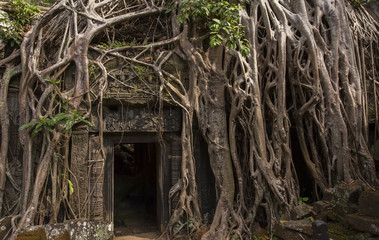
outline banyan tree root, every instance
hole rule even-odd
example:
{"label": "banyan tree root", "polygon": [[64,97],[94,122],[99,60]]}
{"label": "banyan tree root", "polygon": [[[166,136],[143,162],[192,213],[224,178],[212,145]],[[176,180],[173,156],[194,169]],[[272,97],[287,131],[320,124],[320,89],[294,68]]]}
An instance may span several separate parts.
{"label": "banyan tree root", "polygon": [[0,61],[0,67],[6,67],[2,75],[0,85],[0,116],[1,136],[2,142],[1,140],[0,166],[0,213],[3,212],[2,209],[4,202],[5,184],[7,175],[7,160],[10,136],[9,135],[10,125],[8,109],[8,103],[7,99],[8,95],[9,84],[12,78],[13,77],[21,72],[21,67],[19,63],[19,51],[17,50],[4,59]]}
{"label": "banyan tree root", "polygon": [[[360,179],[374,187],[377,183],[373,158],[368,150],[368,89],[374,89],[373,98],[377,100],[377,61],[374,57],[378,44],[378,25],[359,5],[353,6],[347,1],[296,0],[292,1],[254,0],[239,9],[240,22],[244,27],[245,36],[250,45],[250,53],[245,58],[239,50],[223,47],[209,48],[207,24],[203,19],[189,17],[185,22],[177,20],[181,13],[181,2],[129,1],[62,0],[55,4],[37,23],[25,38],[21,47],[22,76],[20,83],[20,123],[24,124],[41,119],[52,119],[60,112],[80,112],[85,120],[97,105],[98,111],[100,137],[103,129],[102,100],[110,81],[122,81],[123,86],[150,96],[157,101],[160,114],[164,104],[179,107],[182,111],[181,142],[182,146],[181,177],[171,189],[169,195],[172,211],[164,236],[170,239],[183,232],[191,234],[199,230],[203,223],[197,190],[193,138],[193,127],[196,122],[207,144],[210,164],[214,175],[217,204],[210,227],[202,239],[247,239],[253,237],[252,226],[257,222],[271,231],[274,225],[297,204],[300,192],[292,149],[293,139],[298,139],[301,157],[295,161],[303,161],[314,185],[315,196],[340,182]],[[62,199],[65,191],[60,192],[47,176],[54,156],[64,156],[67,163],[69,134],[61,123],[37,133],[43,137],[38,141],[31,136],[33,127],[20,132],[20,141],[23,146],[23,185],[20,211],[21,217],[17,229],[33,224],[41,207],[39,203],[55,194],[51,214],[43,217],[59,220],[61,214],[66,218],[76,218],[74,214]],[[174,72],[164,66],[175,57],[184,62],[188,69],[187,73]],[[121,68],[131,72],[128,81],[119,80],[114,73]],[[146,86],[154,81],[154,88],[135,89],[132,80]],[[74,71],[72,87],[64,84],[69,71]],[[31,170],[36,160],[38,173],[35,177]],[[43,191],[42,186],[55,186],[53,191]],[[59,172],[68,172],[66,163],[52,168],[67,168]],[[41,150],[38,157],[33,150],[37,145]],[[118,69],[111,63],[117,61]],[[1,126],[7,128],[6,120]],[[187,226],[178,228],[178,223]],[[375,101],[376,119],[378,113]]]}

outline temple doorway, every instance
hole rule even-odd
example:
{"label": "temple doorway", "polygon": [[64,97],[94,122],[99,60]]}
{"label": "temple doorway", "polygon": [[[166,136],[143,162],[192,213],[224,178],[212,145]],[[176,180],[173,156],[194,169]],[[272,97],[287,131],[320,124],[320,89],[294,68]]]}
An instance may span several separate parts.
{"label": "temple doorway", "polygon": [[158,231],[157,216],[157,156],[157,147],[156,143],[120,143],[114,145],[114,219],[115,235],[135,234],[154,231]]}

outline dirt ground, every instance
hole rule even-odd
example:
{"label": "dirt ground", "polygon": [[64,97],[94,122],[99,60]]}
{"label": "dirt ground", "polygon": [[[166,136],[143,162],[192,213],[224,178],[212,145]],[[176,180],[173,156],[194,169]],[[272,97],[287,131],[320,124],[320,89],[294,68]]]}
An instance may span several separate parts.
{"label": "dirt ground", "polygon": [[159,238],[159,236],[160,236],[158,232],[147,232],[149,233],[133,234],[125,236],[119,236],[115,237],[115,240],[151,240]]}

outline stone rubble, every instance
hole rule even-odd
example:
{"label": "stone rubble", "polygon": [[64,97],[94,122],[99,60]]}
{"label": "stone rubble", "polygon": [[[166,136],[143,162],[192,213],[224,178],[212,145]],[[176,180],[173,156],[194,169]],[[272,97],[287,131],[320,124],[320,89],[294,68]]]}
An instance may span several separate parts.
{"label": "stone rubble", "polygon": [[299,239],[303,240],[312,239],[313,230],[312,223],[315,219],[327,222],[329,237],[333,239],[370,240],[379,240],[379,190],[368,189],[361,181],[353,181],[350,183],[341,184],[332,189],[327,189],[324,199],[315,202],[310,205],[302,204],[294,208],[290,213],[290,220],[284,214],[281,221],[274,228],[274,235],[281,239],[287,240],[295,240]]}

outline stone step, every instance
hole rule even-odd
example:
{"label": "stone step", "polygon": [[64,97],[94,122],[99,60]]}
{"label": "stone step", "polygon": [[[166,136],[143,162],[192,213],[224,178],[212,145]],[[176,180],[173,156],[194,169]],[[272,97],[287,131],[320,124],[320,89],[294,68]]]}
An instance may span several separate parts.
{"label": "stone step", "polygon": [[16,239],[17,240],[47,240],[45,230],[43,228],[39,228],[32,231],[27,231],[19,233]]}
{"label": "stone step", "polygon": [[291,217],[293,220],[297,220],[312,216],[313,212],[313,208],[311,206],[304,204],[302,205],[296,206],[291,212]]}
{"label": "stone step", "polygon": [[360,194],[359,201],[359,209],[361,213],[362,214],[379,218],[379,191],[364,191]]}
{"label": "stone step", "polygon": [[[290,221],[283,224],[279,223],[275,225],[274,230],[274,235],[278,237],[285,240],[311,240],[311,236],[309,234],[311,230],[312,232],[311,226],[311,222],[309,222],[308,226],[304,226],[303,224],[300,224],[300,226],[294,226],[297,224],[296,221]],[[303,232],[307,232],[308,234],[303,233]]]}
{"label": "stone step", "polygon": [[360,231],[364,232],[368,232],[372,234],[377,235],[379,236],[379,218],[374,217],[370,216],[362,215],[358,213],[353,213],[355,214],[350,214],[346,215],[345,219],[348,224],[353,228]]}

